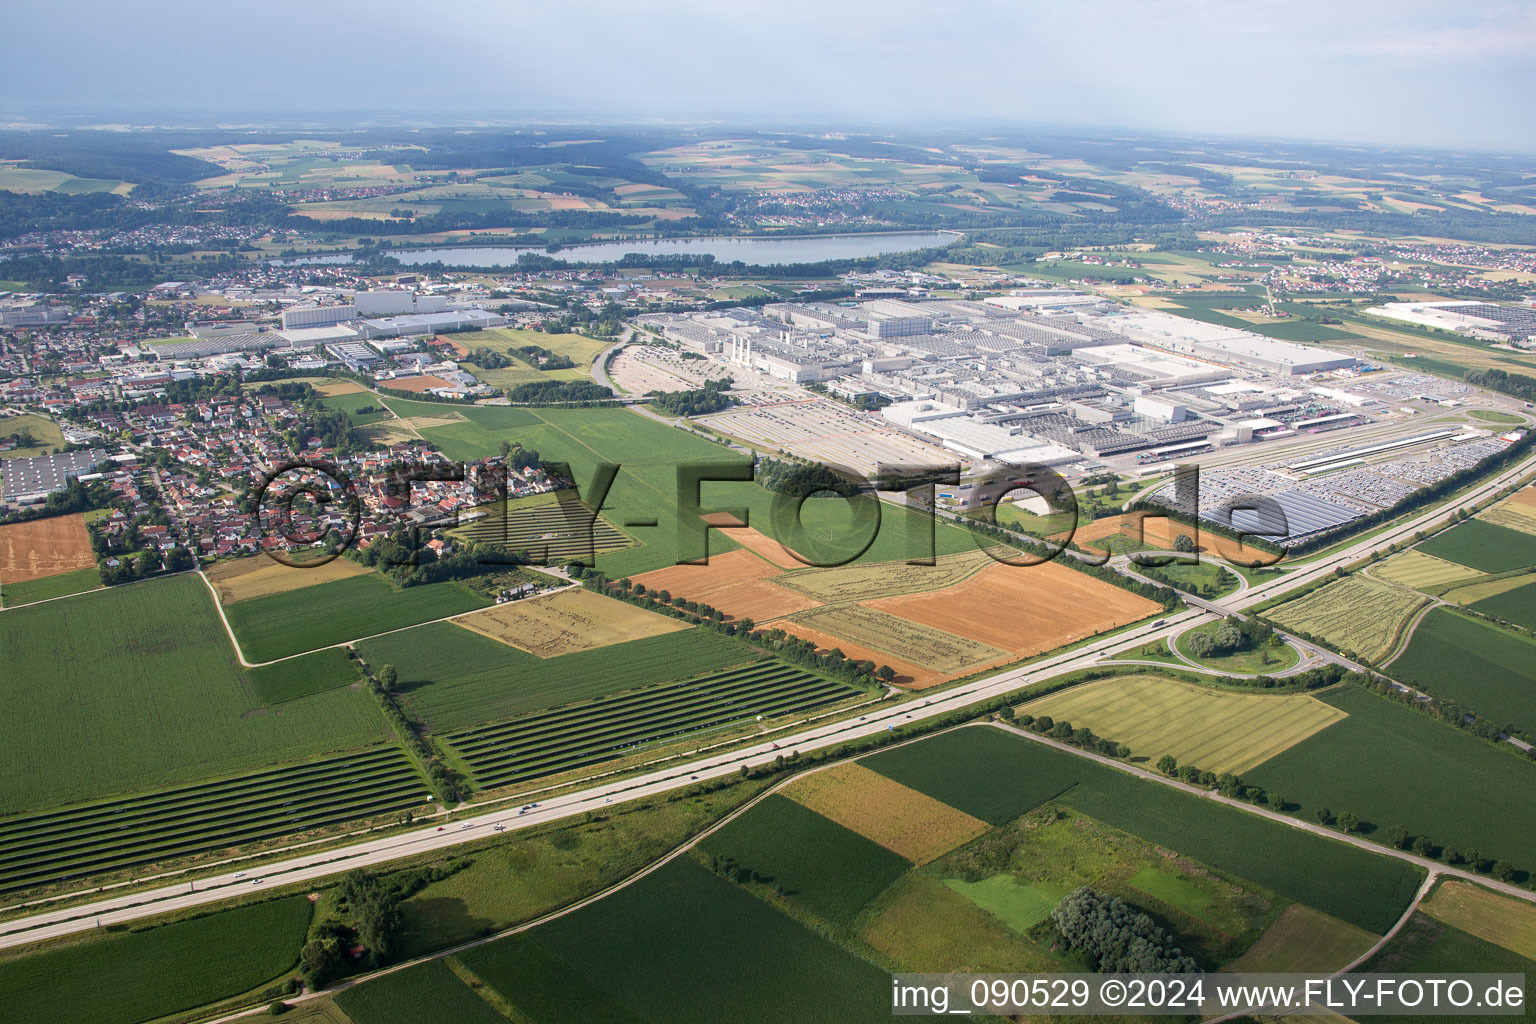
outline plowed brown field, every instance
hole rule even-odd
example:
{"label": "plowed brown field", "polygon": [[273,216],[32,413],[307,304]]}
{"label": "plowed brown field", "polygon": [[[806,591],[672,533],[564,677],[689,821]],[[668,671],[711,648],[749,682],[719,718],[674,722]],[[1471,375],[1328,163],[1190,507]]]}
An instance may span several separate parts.
{"label": "plowed brown field", "polygon": [[1028,657],[1149,616],[1161,608],[1156,603],[1053,562],[1026,567],[994,564],[951,588],[866,602],[869,607],[1007,650],[1018,657]]}
{"label": "plowed brown field", "polygon": [[711,556],[706,565],[678,565],[635,576],[631,579],[651,590],[668,590],[674,597],[680,596],[712,606],[734,619],[746,617],[760,623],[819,605],[817,600],[771,583],[765,577],[779,575],[781,570],[749,550],[739,549]]}
{"label": "plowed brown field", "polygon": [[94,567],[96,563],[82,514],[52,517],[0,526],[0,583],[18,583]]}

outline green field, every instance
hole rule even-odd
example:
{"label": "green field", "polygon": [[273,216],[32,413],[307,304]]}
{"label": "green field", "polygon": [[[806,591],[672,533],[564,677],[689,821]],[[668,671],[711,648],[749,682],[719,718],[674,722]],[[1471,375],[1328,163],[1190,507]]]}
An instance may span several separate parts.
{"label": "green field", "polygon": [[361,643],[358,650],[371,667],[394,664],[405,703],[413,715],[437,732],[463,729],[523,714],[754,661],[762,656],[756,649],[721,634],[697,628],[549,658],[540,658],[448,623],[435,623]]}
{"label": "green field", "polygon": [[1474,602],[1470,606],[1473,610],[1523,627],[1530,630],[1536,630],[1536,583],[1526,583],[1520,586]]}
{"label": "green field", "polygon": [[1421,877],[1419,871],[1404,862],[1380,856],[1162,786],[1157,786],[1111,770],[1107,770],[1064,795],[1060,802],[1122,830],[1379,934],[1391,927],[1411,901]]}
{"label": "green field", "polygon": [[1536,566],[1536,535],[1527,534],[1478,519],[1470,519],[1432,537],[1417,546],[1418,551],[1486,572],[1494,573],[1513,569]]}
{"label": "green field", "polygon": [[268,708],[239,669],[208,592],[197,576],[183,575],[88,594],[0,614],[0,648],[6,652],[7,669],[0,687],[9,709],[0,773],[7,781],[6,810],[23,811],[251,770],[267,765],[380,742],[389,731],[371,695],[341,687]]}
{"label": "green field", "polygon": [[257,696],[267,705],[276,704],[358,682],[361,677],[345,652],[339,649],[328,649],[286,660],[272,665],[244,670],[245,674]]}
{"label": "green field", "polygon": [[758,881],[782,891],[790,900],[828,922],[845,925],[871,900],[912,866],[906,859],[781,795],[772,795],[707,838],[698,847],[703,855],[751,871]]}
{"label": "green field", "polygon": [[1182,682],[1149,674],[1118,677],[1079,684],[1023,705],[1021,710],[1092,729],[1096,734],[1130,746],[1135,763],[1152,764],[1165,754],[1174,756],[1180,765],[1191,765],[1207,771],[1243,773],[1343,717],[1341,712],[1307,694],[1240,693]]}
{"label": "green field", "polygon": [[1285,629],[1314,636],[1343,651],[1369,663],[1377,663],[1395,649],[1406,626],[1429,601],[1425,596],[1357,574],[1314,590],[1296,601],[1288,602],[1268,611],[1265,616]]}
{"label": "green field", "polygon": [[430,799],[429,791],[412,763],[398,747],[379,747],[365,753],[299,763],[237,777],[34,815],[0,818],[0,892],[12,892],[112,872],[122,872],[420,806]]}
{"label": "green field", "polygon": [[0,418],[0,437],[7,437],[24,432],[29,432],[34,440],[31,445],[0,452],[0,459],[31,457],[64,447],[63,435],[59,427],[52,419],[34,414],[23,414],[19,416]]}
{"label": "green field", "polygon": [[1386,580],[1411,588],[1434,594],[1438,594],[1449,586],[1457,583],[1480,578],[1482,574],[1477,571],[1453,562],[1427,555],[1416,549],[1411,549],[1392,556],[1383,562],[1370,567],[1372,574]]}
{"label": "green field", "polygon": [[1048,883],[1025,883],[1009,874],[996,874],[975,882],[968,882],[962,879],[945,879],[944,884],[964,896],[970,901],[1021,934],[1027,933],[1031,928],[1047,919],[1054,908],[1070,891],[1061,886]]}
{"label": "green field", "polygon": [[[679,857],[626,888],[520,936],[467,951],[460,959],[536,1024],[560,1024],[579,1019],[614,1021],[666,1021],[670,1024],[780,1024],[786,1020],[804,1024],[873,1024],[890,1021],[889,981],[885,972],[825,939],[741,889],[716,877],[688,857]],[[530,941],[544,951],[538,958],[528,955]]]}
{"label": "green field", "polygon": [[1433,609],[1419,625],[1405,651],[1392,661],[1389,670],[1393,678],[1441,698],[1452,700],[1500,724],[1515,723],[1526,728],[1536,724],[1533,701],[1536,690],[1536,641],[1441,607]]}
{"label": "green field", "polygon": [[872,754],[859,762],[864,766],[993,825],[1005,823],[1060,795],[1079,781],[1078,758],[1031,757],[1036,744],[995,728],[966,728],[945,732],[923,741]]}
{"label": "green field", "polygon": [[1350,716],[1266,763],[1244,778],[1300,805],[1297,815],[1309,819],[1322,806],[1338,814],[1349,812],[1382,829],[1402,823],[1410,833],[1464,851],[1475,847],[1490,859],[1505,858],[1518,868],[1536,869],[1536,831],[1508,827],[1511,822],[1529,820],[1536,811],[1536,767],[1444,724],[1353,685],[1323,694],[1321,699],[1348,712]]}
{"label": "green field", "polygon": [[[320,403],[324,408],[347,412],[353,426],[362,426],[383,420],[392,418],[379,397],[366,391],[322,397]],[[370,410],[366,412],[358,411],[364,409]]]}
{"label": "green field", "polygon": [[448,743],[470,768],[474,781],[482,788],[491,788],[562,773],[635,754],[654,743],[670,743],[755,716],[762,721],[803,714],[866,693],[778,661],[766,659],[703,676],[601,698],[595,701],[527,715],[502,724],[485,726],[449,735]]}
{"label": "green field", "polygon": [[0,1001],[8,1024],[137,1024],[234,996],[273,980],[296,965],[311,915],[311,904],[300,895],[208,914],[200,917],[0,961]]}
{"label": "green field", "polygon": [[[1415,913],[1404,927],[1385,948],[1358,969],[1362,972],[1425,973],[1435,975],[1469,972],[1524,974],[1528,983],[1536,974],[1536,962],[1421,913]],[[1428,1019],[1421,1016],[1374,1015],[1372,1020],[1384,1024],[1408,1024]],[[1523,1014],[1500,1017],[1504,1020],[1536,1020],[1536,1005],[1527,998]]]}
{"label": "green field", "polygon": [[94,568],[86,568],[28,581],[4,584],[0,589],[0,607],[12,608],[21,605],[75,594],[99,588],[102,584],[99,571]]}
{"label": "green field", "polygon": [[398,971],[392,972],[366,984],[346,989],[336,994],[333,1001],[357,1024],[421,1024],[425,1021],[451,1021],[455,1024],[506,1024],[506,1018],[457,977],[444,960],[433,960]]}
{"label": "green field", "polygon": [[[457,406],[390,399],[388,405],[404,416],[428,417],[455,416],[463,420],[421,428],[421,433],[454,460],[495,456],[503,439],[539,452],[545,462],[569,464],[584,499],[591,499],[591,485],[601,462],[620,467],[601,509],[603,517],[634,540],[636,546],[599,553],[596,566],[615,578],[675,565],[680,561],[678,469],[684,466],[741,464],[743,456],[691,433],[662,424],[621,408],[583,409]],[[850,553],[847,505],[840,500],[806,501],[802,514],[807,536],[790,545],[812,557]],[[904,508],[883,503],[880,531],[860,562],[901,561],[928,553],[913,537],[926,523]],[[771,515],[774,494],[750,482],[709,482],[699,488],[702,509],[746,509],[750,524],[777,538]],[[937,523],[935,546],[939,554],[971,550],[976,547],[969,533],[946,523]],[[721,531],[710,530],[709,551],[719,554],[736,546]]]}
{"label": "green field", "polygon": [[755,780],[697,794],[678,790],[644,801],[609,805],[588,820],[570,819],[556,827],[515,832],[487,847],[473,849],[469,865],[411,895],[402,906],[400,955],[406,959],[439,950],[527,921],[601,891],[650,866],[678,845],[758,793],[767,782]]}
{"label": "green field", "polygon": [[486,607],[492,602],[453,582],[398,588],[382,576],[370,573],[231,604],[224,610],[249,662],[263,662]]}
{"label": "green field", "polygon": [[1413,896],[1419,874],[1410,866],[1163,786],[995,728],[968,727],[864,758],[861,763],[960,809],[998,823],[1052,799],[1116,828],[1364,927],[1383,932],[1396,920]]}
{"label": "green field", "polygon": [[451,535],[508,550],[526,553],[534,564],[554,564],[566,559],[588,561],[598,553],[629,547],[632,541],[602,516],[594,517],[583,505],[550,500],[528,505],[518,505],[508,502],[508,507],[487,507],[487,515],[452,529]]}

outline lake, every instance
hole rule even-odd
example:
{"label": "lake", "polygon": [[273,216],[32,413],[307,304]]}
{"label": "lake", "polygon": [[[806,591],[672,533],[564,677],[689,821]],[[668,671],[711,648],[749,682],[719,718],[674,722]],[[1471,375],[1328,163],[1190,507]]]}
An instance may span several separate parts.
{"label": "lake", "polygon": [[[770,237],[709,237],[630,240],[564,246],[557,253],[547,253],[543,247],[465,246],[394,250],[389,253],[403,265],[413,266],[441,262],[448,265],[492,268],[512,266],[522,254],[531,253],[576,263],[606,263],[620,261],[627,253],[709,255],[724,263],[739,261],[751,265],[794,264],[872,257],[947,245],[960,236],[956,233],[933,231]],[[351,256],[338,255],[275,261],[290,265],[347,263]]]}

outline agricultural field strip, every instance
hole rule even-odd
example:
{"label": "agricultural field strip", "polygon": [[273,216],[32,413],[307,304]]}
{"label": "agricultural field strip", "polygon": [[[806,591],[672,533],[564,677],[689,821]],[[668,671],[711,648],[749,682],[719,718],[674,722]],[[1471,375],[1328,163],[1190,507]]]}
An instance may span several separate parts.
{"label": "agricultural field strip", "polygon": [[791,621],[889,654],[902,660],[939,671],[956,671],[969,665],[1009,658],[1009,651],[860,605],[825,606],[792,615]]}
{"label": "agricultural field strip", "polygon": [[298,831],[351,821],[417,806],[426,799],[422,785],[413,781],[382,790],[372,788],[361,799],[336,806],[335,802],[314,806],[307,815],[297,815],[284,819],[269,819],[269,825],[212,834],[212,838],[186,837],[184,842],[159,846],[134,846],[113,857],[103,857],[94,852],[79,855],[66,860],[36,861],[30,871],[0,874],[0,891],[23,889],[42,881],[75,879],[112,870],[162,862],[169,858],[190,856],[227,849],[246,843],[289,836]]}
{"label": "agricultural field strip", "polygon": [[0,871],[0,878],[11,878],[18,869],[41,865],[68,866],[76,861],[98,862],[148,853],[160,855],[216,840],[226,846],[230,837],[258,833],[276,822],[290,823],[327,819],[355,808],[397,804],[399,799],[410,797],[409,806],[424,801],[423,787],[412,778],[397,778],[385,782],[360,786],[348,791],[326,793],[323,798],[304,802],[297,811],[290,808],[305,794],[289,794],[289,802],[270,812],[250,818],[241,818],[239,827],[232,830],[217,820],[198,821],[185,828],[141,833],[136,831],[127,838],[108,836],[101,845],[80,841],[42,855],[24,853],[9,857],[7,867]]}
{"label": "agricultural field strip", "polygon": [[166,804],[192,804],[220,799],[224,792],[255,791],[267,788],[266,783],[275,781],[280,784],[289,779],[300,780],[310,775],[327,774],[372,766],[380,762],[397,759],[400,755],[398,748],[383,747],[358,755],[303,762],[290,768],[273,769],[202,784],[160,791],[142,796],[131,796],[9,820],[0,825],[0,841],[35,830],[37,826],[57,819],[73,823],[90,824],[94,819],[114,817],[123,808],[148,810]]}
{"label": "agricultural field strip", "polygon": [[664,717],[628,727],[592,732],[577,731],[567,742],[557,747],[542,748],[534,752],[510,748],[483,752],[469,759],[484,771],[506,771],[529,765],[539,765],[618,749],[741,719],[754,710],[767,715],[795,709],[832,703],[844,698],[844,694],[823,689],[814,691],[797,690],[778,694],[768,703],[752,709],[685,709],[685,713],[670,712]]}
{"label": "agricultural field strip", "polygon": [[[476,771],[476,780],[487,786],[501,785],[514,780],[536,778],[605,762],[612,759],[621,747],[611,740],[599,746],[585,748],[586,752],[581,751],[567,752],[561,760],[547,759],[543,761],[508,767],[494,767]],[[742,716],[733,716],[723,721],[706,719],[677,724],[669,735],[641,734],[635,737],[636,744],[644,744],[674,736],[696,733],[701,730],[737,720]],[[810,710],[836,702],[842,698],[836,694],[813,700],[797,698],[761,709],[764,714],[770,716]]]}
{"label": "agricultural field strip", "polygon": [[[1119,739],[1154,733],[1169,733],[1180,738],[1178,742],[1168,741],[1168,749],[1132,752],[1155,755],[1174,752],[1180,763],[1218,772],[1248,770],[1345,716],[1306,696],[1234,695],[1232,700],[1219,700],[1198,709],[1199,730],[1189,729],[1188,722],[1195,710],[1187,703],[1171,703],[1157,708],[1136,708],[1109,679],[1095,688],[1074,687],[1022,706],[1037,715],[1043,712]],[[1271,710],[1258,702],[1267,702],[1279,712],[1258,722],[1253,719],[1254,710]],[[1200,733],[1209,733],[1204,739],[1197,738]]]}
{"label": "agricultural field strip", "polygon": [[1320,636],[1342,649],[1356,651],[1368,661],[1375,661],[1390,652],[1397,644],[1405,627],[1432,599],[1416,592],[1366,577],[1355,576],[1329,585],[1270,611],[1268,617],[1283,627]]}
{"label": "agricultural field strip", "polygon": [[[545,734],[524,736],[515,733],[498,738],[481,741],[474,750],[459,750],[466,758],[483,766],[499,765],[505,762],[547,759],[559,753],[582,753],[622,739],[626,745],[638,735],[659,736],[662,730],[684,731],[694,729],[701,723],[714,724],[777,708],[788,702],[827,702],[848,695],[833,684],[809,688],[797,683],[784,682],[762,687],[746,696],[761,703],[744,709],[738,701],[708,700],[643,711],[636,717],[621,724],[608,724],[595,728],[575,728],[562,724],[540,731]],[[554,731],[559,739],[553,739],[547,734]],[[535,748],[533,757],[526,756],[531,748]]]}
{"label": "agricultural field strip", "polygon": [[749,665],[742,669],[686,684],[653,687],[625,698],[531,714],[511,722],[469,730],[450,736],[459,750],[472,750],[497,742],[509,734],[532,738],[559,731],[571,722],[586,721],[592,712],[605,713],[614,710],[643,714],[696,704],[702,701],[729,701],[764,690],[797,686],[803,688],[808,680],[824,681],[795,669],[771,663]]}
{"label": "agricultural field strip", "polygon": [[[82,821],[64,820],[62,828],[52,829],[30,818],[13,824],[0,865],[22,860],[32,863],[69,864],[70,858],[103,861],[111,851],[128,854],[148,848],[161,856],[166,849],[206,841],[201,838],[215,833],[221,842],[213,848],[229,844],[231,838],[259,830],[277,819],[290,823],[308,818],[336,818],[336,812],[379,805],[412,806],[425,788],[411,763],[400,753],[392,765],[375,760],[337,778],[303,778],[284,788],[264,787],[249,795],[235,791],[240,799],[185,813],[167,813],[152,808],[132,808],[136,817],[120,817],[119,812]],[[188,817],[194,826],[203,821],[213,823],[252,802],[267,808],[246,815],[239,829],[188,831]],[[79,839],[132,829],[133,837],[119,842],[81,844]],[[272,806],[273,799],[304,799],[304,814],[296,815],[284,805]],[[51,857],[38,861],[33,850],[38,846],[57,848],[60,843],[71,844]],[[16,873],[0,871],[0,877],[11,877]],[[166,834],[173,841],[168,844],[159,838]],[[86,849],[90,853],[74,855],[76,849]],[[194,808],[208,803],[200,799]],[[142,824],[146,816],[153,824]],[[63,817],[55,814],[46,817],[56,819]]]}
{"label": "agricultural field strip", "polygon": [[132,827],[138,837],[148,837],[161,832],[178,831],[217,814],[240,811],[252,812],[254,821],[279,811],[272,801],[290,799],[296,796],[331,798],[333,794],[345,794],[361,785],[396,786],[412,778],[408,761],[391,764],[377,764],[344,773],[330,779],[296,780],[290,785],[266,787],[249,791],[234,790],[228,800],[202,801],[189,805],[173,805],[161,812],[135,809],[131,815],[67,824],[57,829],[41,828],[28,831],[8,841],[0,860],[1,865],[14,858],[14,853],[41,844],[66,840],[81,834],[102,835]]}
{"label": "agricultural field strip", "polygon": [[[703,704],[652,713],[635,722],[576,730],[562,744],[546,745],[537,737],[525,740],[512,736],[511,744],[478,755],[464,754],[479,777],[497,777],[559,765],[574,767],[606,759],[617,749],[736,721],[755,713],[767,716],[802,711],[848,699],[857,692],[837,684],[818,680],[810,687],[798,682],[775,683],[750,697],[768,702],[744,708],[737,701],[725,706],[713,699]],[[531,755],[526,748],[527,743],[540,744]]]}
{"label": "agricultural field strip", "polygon": [[[290,809],[294,801],[303,799],[302,813],[322,812],[335,806],[397,795],[410,791],[425,793],[425,788],[409,764],[394,766],[390,773],[351,777],[337,784],[303,786],[272,793],[263,793],[224,808],[214,808],[165,820],[153,818],[151,825],[143,825],[139,819],[128,819],[115,823],[105,823],[84,833],[73,828],[64,833],[34,833],[7,849],[3,863],[26,859],[32,847],[79,841],[87,837],[103,837],[108,841],[90,846],[96,852],[117,848],[133,848],[151,843],[164,834],[178,841],[198,835],[233,815],[244,812],[242,826],[259,826],[277,818],[292,818],[296,812]],[[132,832],[126,840],[112,841],[115,833]]]}

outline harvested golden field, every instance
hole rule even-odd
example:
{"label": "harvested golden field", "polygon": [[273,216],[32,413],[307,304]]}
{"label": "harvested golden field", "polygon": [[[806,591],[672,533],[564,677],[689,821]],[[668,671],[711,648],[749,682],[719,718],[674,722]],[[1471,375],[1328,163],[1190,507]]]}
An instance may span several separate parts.
{"label": "harvested golden field", "polygon": [[1087,682],[1024,704],[1023,711],[1092,729],[1097,735],[1128,745],[1138,763],[1151,763],[1168,753],[1180,763],[1213,772],[1243,773],[1347,716],[1344,712],[1305,694],[1276,695],[1219,690],[1153,675],[1132,675]]}
{"label": "harvested golden field", "polygon": [[1536,534],[1536,489],[1526,488],[1516,492],[1508,498],[1477,516],[1491,523],[1529,534]]}
{"label": "harvested golden field", "polygon": [[1493,580],[1473,581],[1450,588],[1440,595],[1444,600],[1466,605],[1516,589],[1536,580],[1536,576],[1526,573]]}
{"label": "harvested golden field", "polygon": [[1026,567],[996,563],[979,571],[959,584],[945,589],[870,601],[868,607],[1006,650],[1017,657],[1032,656],[1150,616],[1161,610],[1159,604],[1051,561]]}
{"label": "harvested golden field", "polygon": [[326,398],[363,392],[368,390],[355,381],[344,379],[337,379],[314,385],[314,390]]}
{"label": "harvested golden field", "polygon": [[1536,959],[1536,907],[1524,901],[1502,896],[1470,883],[1457,880],[1449,880],[1442,883],[1420,909],[1425,913],[1447,924],[1505,948],[1528,959]]}
{"label": "harvested golden field", "polygon": [[946,674],[954,674],[967,667],[1004,663],[1012,658],[1008,651],[857,604],[849,604],[818,608],[797,614],[794,620],[840,639],[844,638],[911,663],[931,668]]}
{"label": "harvested golden field", "polygon": [[1165,516],[1151,515],[1145,512],[1133,512],[1122,515],[1106,517],[1080,526],[1071,539],[1082,547],[1094,547],[1090,542],[1116,535],[1139,540],[1158,550],[1172,550],[1179,534],[1189,535],[1196,543],[1199,550],[1229,561],[1267,565],[1278,562],[1278,556],[1218,535],[1173,520]]}
{"label": "harvested golden field", "polygon": [[402,421],[417,431],[450,425],[467,421],[467,417],[460,413],[452,411],[446,411],[440,414],[427,416],[418,416],[406,418]]}
{"label": "harvested golden field", "polygon": [[1370,662],[1382,660],[1395,649],[1408,626],[1431,599],[1421,594],[1359,574],[1323,586],[1297,599],[1270,609],[1268,617],[1283,628],[1318,637],[1342,651]]}
{"label": "harvested golden field", "polygon": [[837,649],[853,660],[871,661],[877,665],[889,665],[896,673],[894,680],[895,685],[912,690],[924,689],[947,681],[947,677],[938,671],[901,660],[892,656],[790,619],[783,619],[772,624],[788,633],[814,643],[822,653]]}
{"label": "harvested golden field", "polygon": [[955,585],[994,562],[985,552],[975,551],[939,556],[932,566],[910,565],[905,562],[885,562],[805,569],[776,578],[776,583],[825,602],[860,601],[901,594],[940,589]]}
{"label": "harvested golden field", "polygon": [[96,562],[82,513],[46,518],[0,526],[0,583],[18,583],[94,567]]}
{"label": "harvested golden field", "polygon": [[1286,908],[1242,956],[1221,968],[1224,973],[1326,973],[1339,970],[1370,949],[1379,937],[1363,929],[1301,904],[1293,904]]}
{"label": "harvested golden field", "polygon": [[666,590],[673,596],[682,596],[717,608],[733,619],[750,618],[759,623],[817,606],[821,602],[772,583],[767,577],[779,575],[777,568],[748,549],[737,549],[718,555],[711,555],[707,564],[672,566],[632,577],[633,582],[644,585],[648,590]]}
{"label": "harvested golden field", "polygon": [[1455,582],[1477,579],[1483,575],[1480,571],[1424,553],[1415,549],[1411,549],[1390,557],[1383,562],[1370,568],[1370,575],[1413,589],[1426,590]]}
{"label": "harvested golden field", "polygon": [[354,576],[367,574],[373,571],[348,558],[337,558],[316,567],[294,567],[282,564],[263,554],[213,563],[206,570],[206,574],[217,590],[221,603],[228,604],[290,591]]}
{"label": "harvested golden field", "polygon": [[987,832],[991,827],[985,822],[853,762],[806,775],[785,790],[784,794],[797,802],[917,864],[927,863]]}
{"label": "harvested golden field", "polygon": [[527,651],[539,657],[550,657],[688,629],[689,624],[580,588],[502,604],[456,619],[456,624],[498,641]]}

